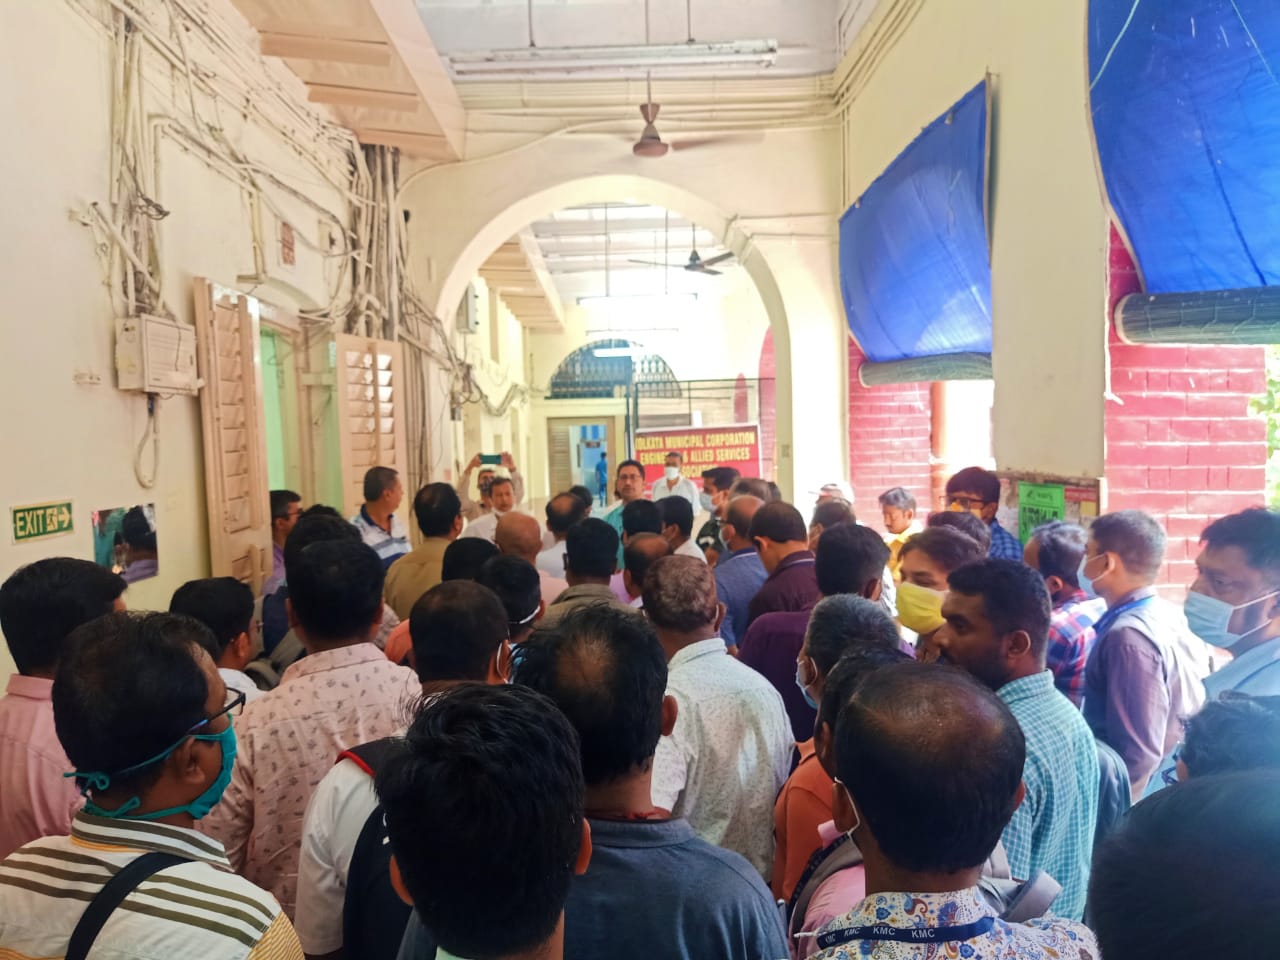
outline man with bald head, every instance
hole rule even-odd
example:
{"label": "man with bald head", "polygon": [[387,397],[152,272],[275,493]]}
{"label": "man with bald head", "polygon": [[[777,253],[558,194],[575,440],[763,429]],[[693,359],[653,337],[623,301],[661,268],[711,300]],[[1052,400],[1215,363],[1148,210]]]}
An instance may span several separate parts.
{"label": "man with bald head", "polygon": [[833,806],[836,829],[848,832],[865,860],[866,898],[818,931],[815,944],[820,960],[846,960],[853,957],[912,959],[936,956],[941,942],[948,943],[948,954],[982,960],[1011,956],[1026,960],[1092,960],[1099,955],[1093,934],[1081,924],[1049,916],[1023,924],[1001,921],[977,887],[982,868],[1024,796],[1025,739],[1017,721],[1003,701],[970,676],[955,668],[909,662],[880,668],[864,678],[840,711],[835,731]]}
{"label": "man with bald head", "polygon": [[730,500],[721,525],[721,534],[728,551],[721,555],[714,569],[714,576],[718,597],[725,606],[726,614],[721,626],[721,635],[729,652],[736,655],[739,641],[746,632],[749,604],[767,578],[767,573],[750,537],[751,522],[758,510],[764,505],[764,501],[757,496],[743,495]]}
{"label": "man with bald head", "polygon": [[654,805],[688,819],[696,833],[709,842],[742,854],[766,878],[770,876],[774,850],[772,815],[774,801],[789,772],[793,748],[790,725],[781,696],[765,678],[726,654],[718,631],[725,609],[717,598],[713,576],[707,565],[692,557],[672,556],[656,560],[645,578],[642,595],[646,614],[668,658],[668,693],[675,698],[678,708],[675,729],[658,744],[652,785]]}
{"label": "man with bald head", "polygon": [[[671,555],[672,551],[669,542],[662,536],[651,533],[639,533],[630,538],[624,550],[624,561],[623,580],[625,588],[633,606],[642,607],[642,589],[645,578],[653,563],[660,558]],[[683,498],[675,497],[670,499],[680,500]]]}
{"label": "man with bald head", "polygon": [[[518,558],[536,566],[541,547],[541,531],[537,520],[529,515],[513,511],[498,517],[495,532],[495,543],[501,555]],[[568,587],[568,582],[539,568],[542,600],[547,605],[553,603]]]}

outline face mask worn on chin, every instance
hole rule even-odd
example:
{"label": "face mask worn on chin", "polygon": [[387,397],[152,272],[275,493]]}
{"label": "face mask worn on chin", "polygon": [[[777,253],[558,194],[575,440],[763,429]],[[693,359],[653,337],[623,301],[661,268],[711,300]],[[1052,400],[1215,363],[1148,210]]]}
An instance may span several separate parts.
{"label": "face mask worn on chin", "polygon": [[1211,646],[1229,650],[1246,638],[1267,627],[1271,620],[1266,620],[1257,627],[1243,634],[1229,633],[1229,624],[1234,612],[1278,596],[1276,591],[1234,607],[1226,602],[1195,591],[1188,593],[1184,608],[1189,628],[1200,639]]}
{"label": "face mask worn on chin", "polygon": [[665,478],[669,481],[673,481],[680,477],[680,468],[678,467],[667,466],[664,470]]}
{"label": "face mask worn on chin", "polygon": [[918,634],[929,634],[941,627],[945,622],[940,609],[946,592],[929,589],[910,582],[906,581],[898,585],[896,600],[899,619],[903,626]]}
{"label": "face mask worn on chin", "polygon": [[87,800],[84,809],[88,814],[112,819],[157,820],[171,815],[185,813],[197,820],[203,819],[219,801],[230,783],[237,747],[234,727],[229,720],[227,728],[217,734],[187,734],[170,747],[148,760],[113,774],[76,772],[66,776],[74,776],[81,784],[81,791],[87,796],[87,790],[103,791],[109,788],[113,778],[136,771],[165,759],[189,738],[197,740],[219,743],[221,753],[221,766],[218,775],[202,793],[187,804],[130,817],[131,812],[141,806],[141,799],[135,795],[117,809],[109,811],[98,806],[91,800]]}

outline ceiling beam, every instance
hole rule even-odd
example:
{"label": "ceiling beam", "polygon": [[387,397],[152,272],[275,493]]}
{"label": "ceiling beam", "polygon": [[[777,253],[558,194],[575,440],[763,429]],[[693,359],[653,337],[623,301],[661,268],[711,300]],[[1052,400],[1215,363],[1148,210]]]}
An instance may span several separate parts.
{"label": "ceiling beam", "polygon": [[308,83],[308,99],[312,102],[340,106],[359,107],[409,113],[416,113],[422,101],[416,93],[385,90],[378,90],[318,83]]}
{"label": "ceiling beam", "polygon": [[406,153],[425,159],[443,162],[455,159],[449,144],[444,137],[399,130],[364,128],[357,128],[355,132],[358,139],[361,143],[399,148]]}
{"label": "ceiling beam", "polygon": [[464,155],[466,132],[466,111],[443,58],[436,48],[427,30],[414,0],[366,0],[382,26],[439,128],[452,155],[448,160],[455,160]]}
{"label": "ceiling beam", "polygon": [[390,67],[392,62],[392,52],[389,44],[354,40],[323,38],[299,35],[263,32],[260,36],[260,52],[265,56],[333,62],[380,67]]}

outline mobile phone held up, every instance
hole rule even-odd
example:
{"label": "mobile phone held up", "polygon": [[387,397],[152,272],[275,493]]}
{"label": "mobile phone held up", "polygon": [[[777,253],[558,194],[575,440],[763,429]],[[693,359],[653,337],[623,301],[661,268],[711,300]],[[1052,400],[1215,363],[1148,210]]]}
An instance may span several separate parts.
{"label": "mobile phone held up", "polygon": [[479,458],[481,465],[501,465],[501,454],[480,454]]}

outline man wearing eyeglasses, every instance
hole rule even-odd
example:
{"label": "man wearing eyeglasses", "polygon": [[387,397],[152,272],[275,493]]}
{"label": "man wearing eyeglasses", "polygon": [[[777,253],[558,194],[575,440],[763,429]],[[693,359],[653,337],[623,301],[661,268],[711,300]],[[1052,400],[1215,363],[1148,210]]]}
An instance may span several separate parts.
{"label": "man wearing eyeglasses", "polygon": [[988,525],[991,533],[991,542],[988,553],[988,558],[1021,561],[1023,557],[1023,546],[1016,536],[1004,528],[996,518],[1001,488],[999,477],[995,473],[976,466],[963,469],[949,479],[946,486],[945,504],[948,510],[972,513]]}
{"label": "man wearing eyeglasses", "polygon": [[262,596],[270,596],[284,580],[284,545],[288,535],[296,524],[302,512],[300,495],[293,491],[285,489],[271,490],[269,498],[273,547],[273,572],[263,585]]}
{"label": "man wearing eyeglasses", "polygon": [[[234,873],[222,846],[193,827],[218,804],[230,780],[237,744],[232,718],[244,707],[243,693],[230,695],[204,647],[208,628],[187,617],[161,613],[134,615],[116,612],[77,629],[55,677],[52,694],[56,727],[87,803],[73,821],[70,836],[39,839],[0,864],[0,952],[7,956],[45,957],[84,956],[96,942],[99,953],[124,958],[154,957],[159,942],[166,957],[225,959],[267,956],[302,960],[301,946],[291,924],[272,895]],[[124,895],[114,910],[105,896],[86,911],[86,904],[110,884]],[[94,906],[104,908],[105,919],[93,929]]]}
{"label": "man wearing eyeglasses", "polygon": [[[301,842],[296,921],[308,957],[337,955],[368,960],[394,957],[410,910],[397,902],[388,880],[380,889],[362,883],[350,873],[367,859],[357,848],[371,817],[380,813],[373,780],[384,749],[393,739],[359,745],[344,753],[319,783],[307,807]],[[430,700],[459,685],[469,683],[506,684],[511,666],[509,614],[495,592],[472,581],[456,580],[436,585],[416,602],[409,621],[417,674],[423,697]],[[491,564],[518,562],[496,556],[485,564],[488,571]],[[398,930],[379,929],[379,917],[383,926],[398,924]],[[346,942],[348,935],[360,942]]]}

